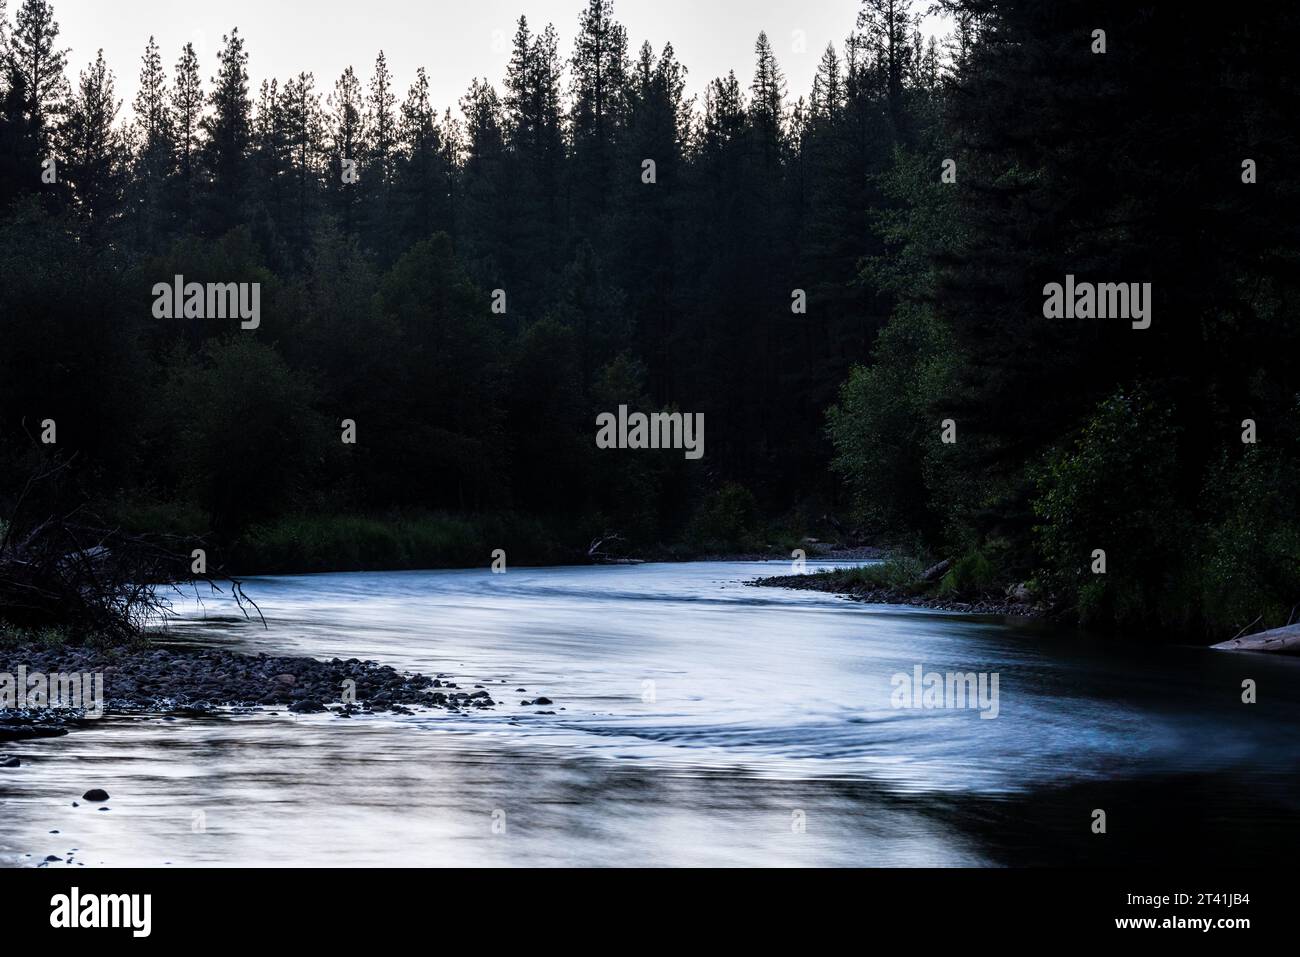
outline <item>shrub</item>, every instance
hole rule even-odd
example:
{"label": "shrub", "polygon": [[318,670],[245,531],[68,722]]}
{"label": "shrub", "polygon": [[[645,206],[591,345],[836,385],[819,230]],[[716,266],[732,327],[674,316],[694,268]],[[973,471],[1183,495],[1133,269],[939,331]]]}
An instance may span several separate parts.
{"label": "shrub", "polygon": [[687,536],[691,543],[706,550],[747,549],[755,546],[754,538],[757,508],[754,497],[750,491],[738,483],[728,482],[706,497],[696,511],[687,530]]}
{"label": "shrub", "polygon": [[956,561],[940,581],[939,592],[944,595],[966,595],[984,591],[996,585],[996,572],[993,564],[983,552],[974,550]]}
{"label": "shrub", "polygon": [[[1039,493],[1032,506],[1040,522],[1034,529],[1043,565],[1041,577],[1050,592],[1077,608],[1081,624],[1103,626],[1173,625],[1185,628],[1197,604],[1190,592],[1188,543],[1193,540],[1190,515],[1177,499],[1177,434],[1170,409],[1137,392],[1120,392],[1103,401],[1071,446],[1050,452],[1035,476]],[[1094,549],[1106,552],[1106,574],[1092,572]]]}

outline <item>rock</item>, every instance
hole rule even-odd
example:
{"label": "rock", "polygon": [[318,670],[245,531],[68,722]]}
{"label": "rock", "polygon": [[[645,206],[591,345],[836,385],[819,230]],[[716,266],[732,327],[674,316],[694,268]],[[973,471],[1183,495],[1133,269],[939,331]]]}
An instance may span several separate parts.
{"label": "rock", "polygon": [[544,697],[539,697],[534,700],[533,704],[538,706],[549,705],[553,704],[552,700],[548,698]]}
{"label": "rock", "polygon": [[95,788],[88,791],[83,794],[83,800],[94,803],[101,802],[109,800],[109,794],[104,790],[99,788]]}
{"label": "rock", "polygon": [[16,768],[21,766],[21,761],[17,757],[9,756],[0,761],[0,768]]}
{"label": "rock", "polygon": [[286,673],[276,675],[274,680],[282,684],[291,686],[295,684],[297,680],[296,675]]}

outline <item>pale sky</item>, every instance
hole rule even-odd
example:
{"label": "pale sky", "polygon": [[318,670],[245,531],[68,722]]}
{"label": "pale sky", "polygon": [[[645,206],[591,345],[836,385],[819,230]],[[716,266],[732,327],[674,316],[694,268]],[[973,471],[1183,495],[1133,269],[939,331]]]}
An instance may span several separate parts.
{"label": "pale sky", "polygon": [[[140,58],[150,33],[156,36],[170,77],[184,43],[192,40],[201,59],[205,89],[214,72],[222,35],[236,25],[247,44],[253,93],[264,78],[286,79],[301,70],[314,72],[318,91],[326,93],[349,63],[367,83],[378,51],[383,48],[397,83],[399,104],[419,65],[427,68],[436,110],[455,107],[474,76],[486,77],[500,89],[518,16],[526,15],[534,32],[553,21],[559,34],[561,55],[570,56],[584,0],[221,0],[202,4],[173,0],[51,0],[64,47],[68,47],[71,79],[103,48],[127,114],[136,89]],[[657,52],[671,39],[679,61],[688,66],[687,95],[701,94],[707,82],[733,68],[746,89],[753,74],[753,45],[760,30],[766,30],[787,80],[791,101],[809,91],[819,57],[829,41],[839,49],[855,23],[858,0],[614,0],[615,16],[628,30],[631,55],[648,39]],[[796,31],[801,31],[807,45],[798,48]],[[9,0],[10,19],[20,0]],[[940,25],[927,20],[927,33]]]}

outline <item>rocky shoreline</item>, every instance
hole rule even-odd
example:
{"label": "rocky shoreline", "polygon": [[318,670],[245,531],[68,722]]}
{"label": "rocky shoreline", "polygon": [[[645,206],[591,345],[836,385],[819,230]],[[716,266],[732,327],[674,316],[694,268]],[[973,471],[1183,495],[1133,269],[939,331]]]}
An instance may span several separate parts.
{"label": "rocky shoreline", "polygon": [[[102,675],[103,679],[103,706],[105,714],[157,714],[169,716],[200,716],[224,713],[332,713],[339,718],[378,713],[412,714],[423,710],[465,715],[507,706],[507,700],[517,700],[521,709],[554,705],[548,697],[517,698],[527,690],[502,680],[493,686],[474,684],[464,688],[446,674],[426,675],[399,672],[388,666],[357,659],[322,661],[308,657],[249,655],[219,650],[174,646],[106,650],[69,646],[50,647],[23,645],[0,649],[0,674]],[[0,707],[0,742],[64,735],[95,720],[80,709],[37,707]]]}
{"label": "rocky shoreline", "polygon": [[900,605],[955,612],[1030,618],[1044,617],[1050,611],[1046,606],[1030,602],[1018,594],[1002,597],[986,597],[974,600],[965,600],[916,594],[900,588],[875,587],[859,582],[850,583],[822,574],[805,574],[758,578],[746,583],[754,586],[787,588],[838,594],[850,600],[867,603]]}

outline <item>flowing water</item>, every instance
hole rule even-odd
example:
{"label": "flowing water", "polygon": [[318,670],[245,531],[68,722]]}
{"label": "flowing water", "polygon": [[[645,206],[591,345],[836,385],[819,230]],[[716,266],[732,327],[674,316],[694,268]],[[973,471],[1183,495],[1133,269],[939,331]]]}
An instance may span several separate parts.
{"label": "flowing water", "polygon": [[[492,711],[356,717],[260,713],[192,719],[110,717],[66,737],[11,745],[24,767],[0,772],[0,862],[28,866],[58,854],[55,866],[450,865],[827,865],[846,866],[1250,862],[1300,848],[1300,659],[1106,643],[1036,625],[853,602],[827,594],[746,586],[754,576],[788,573],[787,563],[714,563],[641,566],[334,574],[251,579],[246,585],[268,622],[246,621],[220,602],[180,607],[179,639],[246,652],[365,659],[487,688],[501,705]],[[921,672],[997,675],[996,707],[895,708],[896,675],[913,676]],[[90,786],[110,791],[109,811],[71,805]],[[1258,703],[1241,701],[1245,679],[1255,681]],[[1106,833],[1094,833],[1097,810],[1105,811]],[[541,694],[554,705],[521,706]]]}

